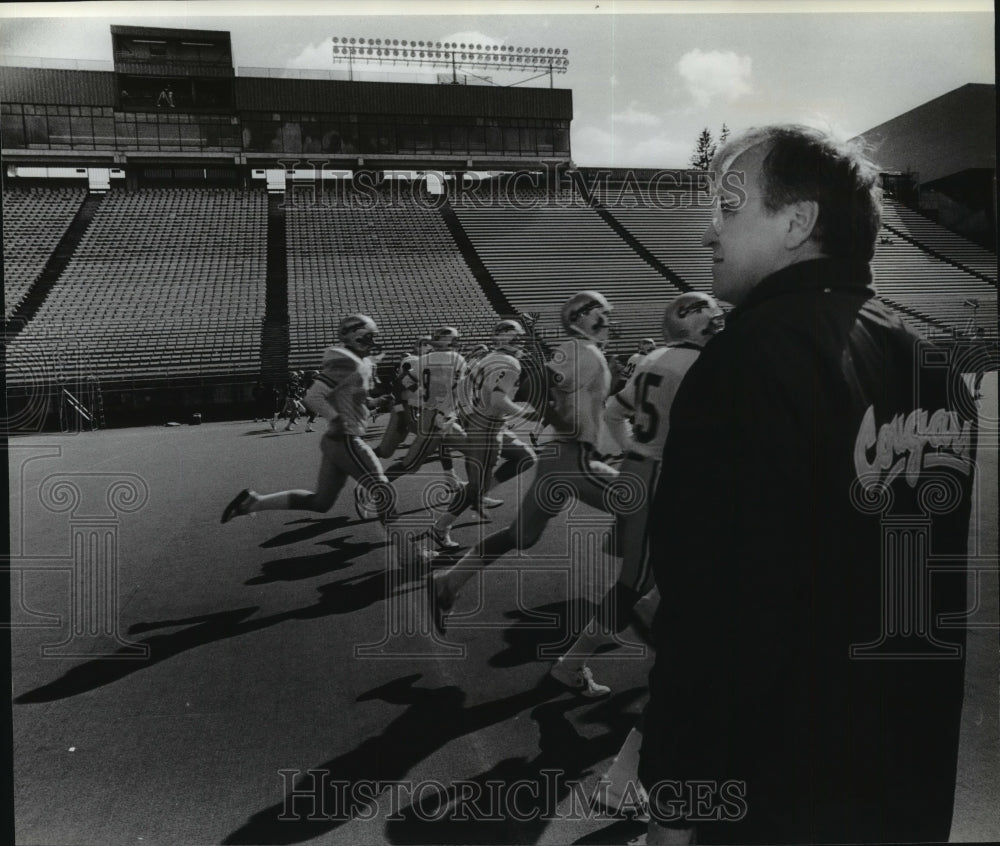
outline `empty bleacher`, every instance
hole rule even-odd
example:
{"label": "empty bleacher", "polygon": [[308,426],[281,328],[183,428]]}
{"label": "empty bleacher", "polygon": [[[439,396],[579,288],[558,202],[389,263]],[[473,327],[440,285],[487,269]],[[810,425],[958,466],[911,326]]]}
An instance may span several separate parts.
{"label": "empty bleacher", "polygon": [[5,319],[9,319],[43,269],[88,193],[85,188],[12,188],[3,190],[3,240]]}
{"label": "empty bleacher", "polygon": [[887,197],[883,205],[883,224],[895,234],[900,235],[946,258],[950,261],[997,283],[997,258],[995,254],[937,224],[915,211]]}
{"label": "empty bleacher", "polygon": [[443,323],[460,329],[465,343],[488,339],[497,316],[462,257],[438,209],[416,200],[405,191],[381,195],[378,202],[365,201],[341,191],[337,201],[290,203],[286,210],[290,347],[290,363],[293,368],[317,367],[324,348],[336,341],[336,324],[343,315],[358,311],[371,315],[378,322],[387,356],[394,358],[412,345],[416,337]]}
{"label": "empty bleacher", "polygon": [[[995,286],[953,265],[932,256],[914,244],[897,236],[889,229],[882,227],[872,265],[876,290],[880,296],[888,302],[923,317],[952,332],[963,332],[968,326],[970,318],[975,310],[979,325],[994,335],[997,329],[997,290]],[[968,303],[975,303],[978,307],[974,309]]]}
{"label": "empty bleacher", "polygon": [[516,310],[541,311],[540,331],[559,333],[559,308],[570,295],[586,288],[603,292],[614,305],[617,336],[608,346],[614,353],[632,349],[640,337],[660,334],[660,316],[666,303],[680,291],[636,254],[593,209],[559,202],[541,192],[529,190],[497,195],[489,208],[462,197],[455,205],[455,213],[491,276]]}
{"label": "empty bleacher", "polygon": [[260,326],[265,304],[266,196],[262,193],[223,189],[144,189],[109,192],[79,243],[72,259],[36,316],[9,347],[9,362],[16,373],[20,360],[43,362],[67,349],[85,373],[105,380],[166,379],[190,376],[255,375],[260,369]]}
{"label": "empty bleacher", "polygon": [[673,273],[694,290],[710,293],[712,284],[712,249],[702,245],[702,238],[710,222],[711,210],[704,202],[697,202],[703,195],[679,196],[675,207],[664,208],[650,207],[640,208],[612,207],[607,210],[647,249]]}

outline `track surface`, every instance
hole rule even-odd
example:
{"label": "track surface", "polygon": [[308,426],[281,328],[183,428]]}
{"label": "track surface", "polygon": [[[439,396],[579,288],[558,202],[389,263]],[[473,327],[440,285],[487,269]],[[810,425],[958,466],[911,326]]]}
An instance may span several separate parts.
{"label": "track surface", "polygon": [[[470,615],[441,642],[432,638],[420,572],[391,559],[381,526],[354,513],[351,484],[328,515],[273,511],[219,525],[222,507],[245,485],[263,491],[312,486],[317,466],[319,433],[272,433],[267,425],[242,422],[16,438],[10,444],[16,840],[21,844],[390,843],[625,843],[643,833],[642,824],[593,814],[585,802],[641,712],[651,656],[637,645],[593,662],[595,676],[613,686],[613,697],[598,703],[578,698],[546,679],[544,654],[584,621],[616,562],[591,548],[586,567],[570,567],[569,539],[601,537],[611,520],[583,506],[558,517],[526,557],[470,583],[456,610]],[[1000,840],[1000,734],[998,730],[997,577],[983,574],[976,620],[991,625],[972,630],[953,841]],[[979,555],[997,560],[997,374],[987,376],[979,459],[980,521],[974,539]],[[441,474],[435,464],[398,484],[403,518],[393,531],[413,533],[429,523],[420,491]],[[519,479],[494,492],[505,500],[487,525],[475,515],[460,519],[454,537],[466,544],[513,516]],[[74,555],[96,573],[117,569],[117,595],[97,583],[73,585]],[[307,769],[326,772],[325,805],[314,805],[315,794],[290,801],[293,783],[307,793]],[[371,787],[355,793],[350,818],[332,781]],[[462,819],[469,802],[492,819]]]}

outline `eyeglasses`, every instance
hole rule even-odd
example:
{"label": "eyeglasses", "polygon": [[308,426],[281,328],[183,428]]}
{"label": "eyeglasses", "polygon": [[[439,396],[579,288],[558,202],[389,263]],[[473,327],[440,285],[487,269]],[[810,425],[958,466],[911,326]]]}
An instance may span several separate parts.
{"label": "eyeglasses", "polygon": [[721,234],[726,222],[747,207],[747,201],[753,197],[750,195],[734,193],[724,197],[718,195],[713,199],[712,208],[711,223],[716,234]]}

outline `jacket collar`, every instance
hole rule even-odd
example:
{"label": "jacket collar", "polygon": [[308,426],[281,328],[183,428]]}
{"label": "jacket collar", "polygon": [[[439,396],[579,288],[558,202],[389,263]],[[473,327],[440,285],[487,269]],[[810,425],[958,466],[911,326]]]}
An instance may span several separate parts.
{"label": "jacket collar", "polygon": [[867,264],[859,267],[840,260],[828,258],[818,258],[792,264],[766,277],[751,290],[744,301],[727,315],[727,322],[742,315],[762,302],[787,293],[826,290],[851,290],[864,293],[869,297],[874,296],[871,270]]}

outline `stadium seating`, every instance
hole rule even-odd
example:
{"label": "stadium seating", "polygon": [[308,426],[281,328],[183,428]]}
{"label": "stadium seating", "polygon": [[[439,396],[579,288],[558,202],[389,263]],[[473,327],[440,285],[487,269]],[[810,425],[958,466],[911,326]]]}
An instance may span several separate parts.
{"label": "stadium seating", "polygon": [[438,324],[454,325],[463,334],[464,343],[487,340],[497,315],[458,250],[439,211],[403,190],[374,204],[347,192],[338,194],[338,201],[290,204],[287,210],[288,302],[290,330],[290,363],[293,368],[317,367],[324,348],[335,341],[335,327],[341,316],[356,311],[370,314],[380,325],[386,355],[391,359],[411,346],[416,336],[427,333]]}
{"label": "stadium seating", "polygon": [[965,271],[930,255],[911,242],[904,240],[887,228],[882,228],[872,265],[876,289],[879,295],[888,302],[902,307],[908,312],[920,315],[953,332],[961,332],[967,329],[974,310],[968,303],[977,303],[976,313],[978,324],[995,336],[997,328],[997,291],[996,287]]}
{"label": "stadium seating", "polygon": [[3,240],[5,319],[9,319],[44,267],[75,216],[87,193],[85,188],[5,188],[3,192]]}
{"label": "stadium seating", "polygon": [[[135,384],[163,379],[224,376],[247,380],[259,374],[267,272],[267,194],[237,189],[152,188],[108,193],[63,273],[33,319],[8,345],[7,381],[14,385],[59,372]],[[390,361],[422,335],[443,322],[460,328],[466,343],[487,340],[497,312],[466,263],[433,197],[408,190],[357,195],[349,188],[317,202],[289,202],[285,209],[290,368],[316,368],[323,349],[334,341],[336,322],[351,311],[370,312],[380,325]],[[676,286],[644,261],[596,210],[566,190],[553,197],[538,189],[492,182],[453,198],[455,215],[495,283],[514,309],[541,312],[540,331],[550,337],[560,335],[558,312],[566,297],[586,287],[603,291],[614,305],[617,333],[609,345],[611,353],[631,352],[641,336],[659,337],[662,307],[682,289],[711,290],[710,248],[700,246],[710,211],[691,194],[649,208],[633,203],[607,203],[606,212],[679,280]],[[890,202],[873,265],[878,293],[926,335],[967,331],[973,314],[992,337],[996,332],[996,285],[981,277],[996,273],[996,258]],[[46,262],[85,196],[83,190],[29,190],[5,189],[4,242],[8,315]],[[953,264],[933,256],[928,249],[949,257]]]}
{"label": "stadium seating", "polygon": [[597,289],[606,295],[615,307],[616,337],[608,346],[617,353],[633,348],[639,338],[649,335],[659,337],[662,308],[680,290],[640,258],[593,209],[547,202],[544,196],[529,189],[512,198],[496,194],[491,207],[485,208],[466,197],[456,205],[455,213],[491,276],[517,311],[541,311],[540,330],[559,332],[559,308],[567,298],[581,289]]}
{"label": "stadium seating", "polygon": [[883,224],[896,234],[901,235],[938,254],[947,257],[948,261],[979,274],[997,283],[997,259],[996,255],[932,221],[915,211],[887,197],[883,205]]}
{"label": "stadium seating", "polygon": [[255,375],[260,369],[260,326],[265,303],[266,194],[228,189],[147,189],[109,192],[81,240],[69,264],[38,313],[10,347],[9,356],[14,372],[22,361],[49,362],[66,351],[75,365],[102,379],[168,378],[176,376]]}

